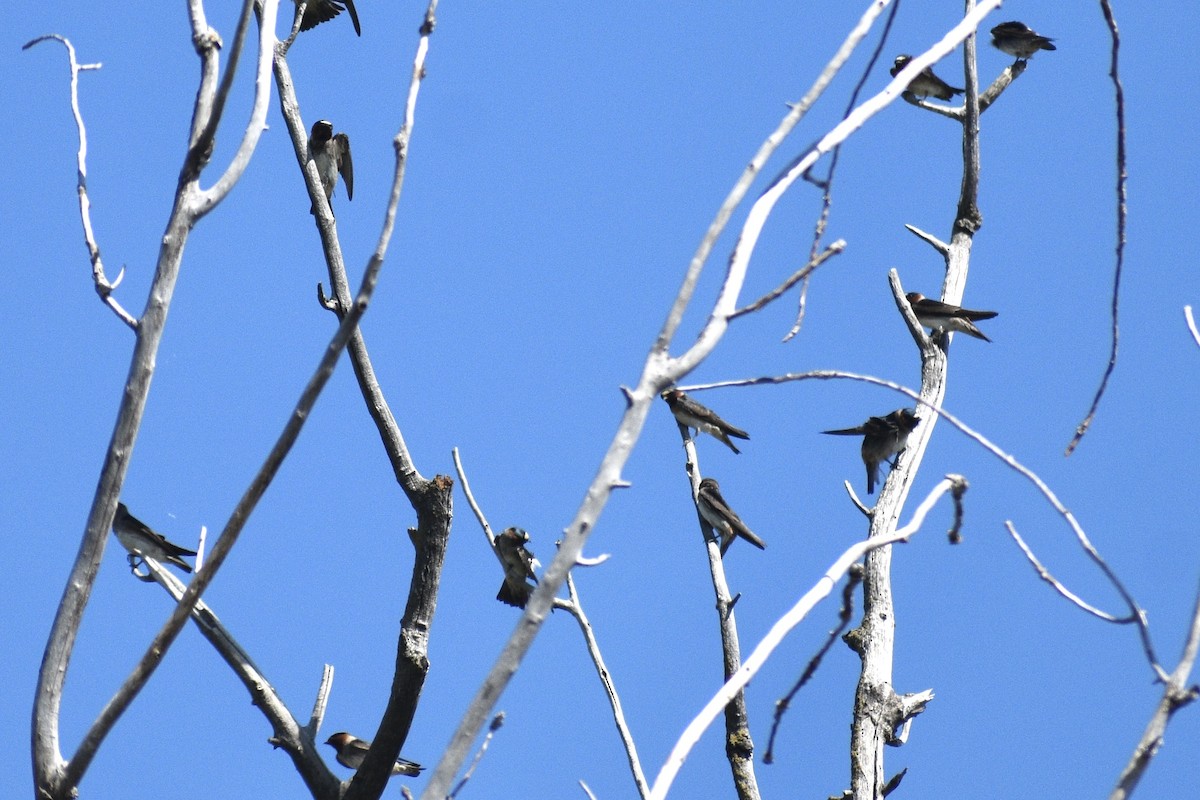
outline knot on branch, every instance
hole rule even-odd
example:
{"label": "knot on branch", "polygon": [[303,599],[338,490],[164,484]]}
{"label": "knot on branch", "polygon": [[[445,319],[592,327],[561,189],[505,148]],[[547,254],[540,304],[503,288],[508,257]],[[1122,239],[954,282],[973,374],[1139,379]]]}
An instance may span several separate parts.
{"label": "knot on branch", "polygon": [[203,56],[210,50],[215,49],[220,50],[223,45],[222,39],[215,29],[210,27],[205,30],[193,36],[193,41],[194,47],[197,53]]}
{"label": "knot on branch", "polygon": [[934,695],[932,690],[898,696],[887,686],[887,697],[883,700],[885,707],[883,719],[885,723],[886,735],[886,743],[891,746],[900,746],[907,741],[909,721],[923,711]]}

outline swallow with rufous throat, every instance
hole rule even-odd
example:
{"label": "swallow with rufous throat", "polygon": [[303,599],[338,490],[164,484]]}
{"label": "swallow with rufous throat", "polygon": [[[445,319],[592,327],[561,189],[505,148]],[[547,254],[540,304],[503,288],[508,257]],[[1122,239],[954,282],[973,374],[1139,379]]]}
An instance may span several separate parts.
{"label": "swallow with rufous throat", "polygon": [[[335,748],[337,762],[343,766],[356,770],[361,766],[372,743],[355,737],[345,732],[337,732],[330,736],[325,743]],[[392,774],[416,777],[424,769],[421,765],[403,758],[399,758],[393,767]]]}
{"label": "swallow with rufous throat", "polygon": [[1026,60],[1040,50],[1052,51],[1057,49],[1053,43],[1053,39],[1039,35],[1024,24],[1018,21],[1008,21],[1000,24],[991,29],[992,43],[996,48],[1020,60]]}
{"label": "swallow with rufous throat", "polygon": [[949,332],[960,332],[990,342],[992,341],[974,325],[975,321],[990,319],[997,316],[999,312],[968,309],[927,298],[916,292],[909,292],[906,298],[920,324],[934,331]]}
{"label": "swallow with rufous throat", "polygon": [[702,516],[721,536],[720,554],[724,555],[736,537],[741,537],[759,549],[765,549],[766,545],[762,539],[752,532],[728,504],[722,496],[718,482],[712,478],[704,478],[700,483],[696,499],[698,510]]}
{"label": "swallow with rufous throat", "polygon": [[860,453],[866,469],[868,495],[873,494],[879,477],[879,465],[905,449],[909,436],[920,421],[915,412],[907,408],[901,408],[881,417],[872,416],[861,425],[852,428],[822,431],[823,434],[836,435],[864,435]]}
{"label": "swallow with rufous throat", "polygon": [[731,440],[730,436],[749,441],[748,433],[728,423],[711,410],[687,396],[684,392],[678,389],[668,389],[661,394],[662,399],[667,403],[676,420],[679,424],[711,435],[724,443],[736,454],[741,453]]}
{"label": "swallow with rufous throat", "polygon": [[[932,67],[927,67],[909,82],[906,91],[919,98],[932,97],[942,100],[949,101],[957,94],[963,94],[966,90],[950,86],[933,72]],[[903,54],[896,57],[890,73],[893,77],[905,68],[912,59],[911,55]]]}
{"label": "swallow with rufous throat", "polygon": [[112,528],[119,540],[129,553],[131,567],[135,565],[135,557],[150,558],[160,562],[170,563],[191,574],[193,568],[182,560],[182,556],[195,556],[196,552],[174,544],[129,513],[124,503],[118,502]]}

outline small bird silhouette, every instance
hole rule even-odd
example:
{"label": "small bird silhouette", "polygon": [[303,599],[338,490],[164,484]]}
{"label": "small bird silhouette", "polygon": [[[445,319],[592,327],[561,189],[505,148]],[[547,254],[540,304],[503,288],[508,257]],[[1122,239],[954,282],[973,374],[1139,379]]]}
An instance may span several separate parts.
{"label": "small bird silhouette", "polygon": [[535,567],[540,565],[537,560],[525,546],[531,540],[528,534],[523,528],[509,527],[496,537],[496,547],[505,568],[505,578],[495,599],[508,605],[524,609],[528,599],[535,587],[529,584],[527,580],[537,581],[534,572]]}
{"label": "small bird silhouette", "polygon": [[991,29],[992,37],[992,44],[998,49],[1021,60],[1026,60],[1039,50],[1045,50],[1052,51],[1057,49],[1053,43],[1053,39],[1039,35],[1024,24],[1018,21],[1008,21],[1000,24]]}
{"label": "small bird silhouette", "polygon": [[711,410],[687,396],[684,392],[678,389],[668,389],[661,394],[662,399],[667,403],[672,413],[679,424],[711,435],[724,443],[736,454],[741,453],[731,440],[730,436],[749,441],[748,433],[728,423]]}
{"label": "small bird silhouette", "polygon": [[[303,18],[300,27],[300,31],[306,31],[321,23],[332,19],[339,15],[343,9],[348,11],[357,36],[362,36],[356,9],[353,0],[308,0]],[[295,0],[296,7],[300,6],[300,0]]]}
{"label": "small bird silhouette", "polygon": [[[906,91],[918,97],[935,97],[942,100],[951,100],[957,94],[963,94],[966,90],[950,86],[933,72],[932,67],[927,67],[908,83]],[[896,57],[890,73],[893,77],[905,68],[912,59],[911,55],[903,54]]]}
{"label": "small bird silhouette", "polygon": [[121,543],[129,552],[133,564],[133,557],[138,556],[172,564],[191,574],[192,568],[180,557],[185,556],[195,556],[196,552],[179,546],[171,542],[128,512],[127,507],[119,501],[114,518],[112,528]]}
{"label": "small bird silhouette", "polygon": [[[352,200],[353,192],[353,168],[348,136],[344,133],[333,134],[333,124],[327,120],[319,120],[312,125],[308,148],[308,158],[314,161],[327,200],[331,203],[333,193],[340,173],[344,180],[348,199]],[[315,214],[315,203],[309,212]]]}
{"label": "small bird silhouette", "polygon": [[866,469],[868,495],[873,494],[878,480],[880,463],[887,461],[892,456],[901,452],[905,449],[909,435],[916,427],[920,420],[912,410],[903,407],[882,417],[873,416],[861,425],[852,428],[822,431],[826,435],[863,435],[861,454]]}
{"label": "small bird silhouette", "polygon": [[976,327],[973,322],[997,317],[998,312],[968,309],[929,299],[916,292],[911,292],[905,296],[920,324],[934,331],[957,331],[990,342],[992,341]]}
{"label": "small bird silhouette", "polygon": [[766,545],[762,539],[753,533],[735,512],[731,508],[722,496],[717,480],[705,477],[700,483],[697,498],[698,510],[703,517],[721,536],[721,552],[723,556],[736,537],[741,537],[759,549],[765,549]]}
{"label": "small bird silhouette", "polygon": [[[353,736],[346,732],[337,732],[330,736],[325,743],[335,748],[337,762],[343,766],[356,770],[361,766],[371,743]],[[403,775],[415,777],[424,769],[420,764],[401,758],[396,761],[392,771],[393,775]]]}

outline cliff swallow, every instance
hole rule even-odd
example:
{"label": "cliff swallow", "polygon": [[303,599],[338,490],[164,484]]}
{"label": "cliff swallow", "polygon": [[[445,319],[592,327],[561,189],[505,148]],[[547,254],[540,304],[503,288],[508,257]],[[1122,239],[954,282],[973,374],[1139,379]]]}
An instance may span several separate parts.
{"label": "cliff swallow", "polygon": [[718,482],[712,478],[704,478],[700,484],[697,496],[697,507],[703,517],[721,536],[721,552],[723,556],[738,535],[760,549],[765,549],[765,542],[751,531],[735,512],[728,505],[721,494]]}
{"label": "cliff swallow", "polygon": [[[356,35],[362,36],[359,21],[353,0],[308,0],[303,18],[300,27],[300,31],[306,31],[321,23],[332,19],[339,15],[343,9],[348,10]],[[300,6],[300,0],[295,0],[296,7]]]}
{"label": "cliff swallow", "polygon": [[136,557],[148,558],[172,564],[191,574],[192,568],[180,557],[185,556],[195,556],[196,552],[174,544],[129,513],[126,506],[119,501],[113,523],[113,530],[121,543],[129,552],[130,564],[134,566]]}
{"label": "cliff swallow", "polygon": [[520,608],[524,608],[534,588],[526,580],[537,582],[533,569],[541,564],[525,546],[531,539],[524,529],[509,527],[496,537],[496,547],[505,568],[505,578],[495,599],[508,605]]}
{"label": "cliff swallow", "polygon": [[[337,762],[343,766],[356,770],[361,766],[371,743],[355,737],[345,732],[337,732],[330,736],[325,743],[335,748]],[[420,764],[399,758],[393,767],[392,774],[416,777],[424,769]]]}
{"label": "cliff swallow", "polygon": [[1019,59],[1027,59],[1040,50],[1057,50],[1052,39],[1039,35],[1023,23],[1016,21],[1010,21],[999,24],[992,29],[992,44],[998,49]]}
{"label": "cliff swallow", "polygon": [[749,441],[748,433],[728,423],[711,410],[688,397],[683,391],[676,389],[668,389],[660,395],[667,404],[678,423],[701,432],[707,433],[726,444],[736,454],[741,453],[729,438],[730,436]]}
{"label": "cliff swallow", "polygon": [[[340,173],[344,180],[348,199],[352,200],[353,190],[353,169],[349,141],[346,133],[338,133],[334,136],[332,123],[327,120],[319,120],[312,125],[308,149],[308,157],[314,161],[326,196],[330,203]],[[315,214],[315,204],[309,212]]]}
{"label": "cliff swallow", "polygon": [[921,293],[911,292],[905,296],[920,324],[935,331],[958,331],[988,342],[992,341],[976,327],[972,322],[997,317],[998,312],[968,309],[925,298]]}
{"label": "cliff swallow", "polygon": [[[933,97],[943,100],[951,100],[955,94],[963,94],[965,90],[951,86],[934,74],[931,67],[927,67],[908,83],[906,91],[918,97]],[[893,77],[906,67],[913,57],[905,53],[896,57],[890,73]]]}
{"label": "cliff swallow", "polygon": [[824,434],[837,435],[863,435],[861,454],[866,469],[868,495],[873,494],[879,475],[879,465],[906,448],[908,437],[920,421],[912,410],[905,408],[891,412],[883,417],[871,417],[861,425],[853,428],[823,431]]}

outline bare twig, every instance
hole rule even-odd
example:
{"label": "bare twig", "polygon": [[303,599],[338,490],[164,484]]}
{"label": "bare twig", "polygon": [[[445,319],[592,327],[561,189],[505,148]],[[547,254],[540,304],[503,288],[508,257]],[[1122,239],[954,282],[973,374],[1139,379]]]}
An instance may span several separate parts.
{"label": "bare twig", "polygon": [[78,90],[78,74],[83,71],[101,69],[102,63],[79,64],[76,59],[76,53],[71,41],[54,33],[36,38],[25,44],[22,49],[27,50],[44,41],[51,40],[61,42],[68,51],[70,71],[70,95],[71,107],[77,130],[79,145],[77,151],[77,191],[85,243],[91,264],[95,289],[102,301],[131,329],[136,330],[138,323],[117,301],[112,295],[112,291],[120,284],[124,276],[123,268],[113,282],[108,282],[104,269],[100,249],[95,237],[90,212],[90,200],[87,190],[87,160],[88,145],[87,134],[79,103]]}
{"label": "bare twig", "polygon": [[800,677],[790,690],[775,705],[775,713],[768,739],[767,747],[763,760],[766,764],[774,763],[774,744],[783,716],[787,712],[794,697],[814,675],[825,655],[849,625],[853,612],[853,596],[862,581],[863,571],[861,565],[855,564],[850,567],[847,580],[842,590],[842,604],[838,614],[838,626],[830,632],[825,642],[809,662]]}
{"label": "bare twig", "polygon": [[570,601],[557,606],[568,611],[576,620],[584,637],[587,649],[609,701],[615,724],[623,745],[636,788],[640,797],[645,798],[649,791],[649,786],[637,753],[636,746],[626,721],[622,706],[610,673],[604,660],[590,622],[583,610],[572,576],[568,573],[566,580]]}
{"label": "bare twig", "polygon": [[496,732],[503,726],[505,719],[505,712],[501,711],[494,716],[484,739],[470,765],[459,782],[447,796],[447,800],[453,800],[466,785],[473,776],[474,772],[483,759]]}
{"label": "bare twig", "polygon": [[1185,320],[1195,343],[1200,347],[1200,330],[1198,330],[1193,315],[1192,306],[1188,305],[1184,307]]}
{"label": "bare twig", "polygon": [[1047,570],[1020,535],[1011,521],[1006,521],[1005,526],[1009,533],[1035,569],[1041,579],[1049,584],[1063,597],[1087,613],[1091,614],[1104,621],[1112,623],[1123,623],[1133,621],[1129,618],[1119,619],[1088,604],[1068,589]]}
{"label": "bare twig", "polygon": [[828,246],[820,253],[812,256],[808,262],[777,287],[753,302],[733,312],[729,317],[731,321],[739,317],[759,310],[785,293],[797,283],[803,280],[807,280],[817,268],[830,258],[843,252],[846,246],[845,239],[839,239]]}
{"label": "bare twig", "polygon": [[309,721],[304,728],[307,735],[314,740],[323,722],[335,672],[333,665],[326,663],[323,667],[322,676]]}
{"label": "bare twig", "polygon": [[650,800],[663,800],[692,748],[720,711],[745,687],[787,635],[803,620],[815,605],[831,593],[833,588],[850,567],[866,554],[878,548],[908,539],[920,529],[927,515],[939,499],[953,488],[954,480],[945,477],[931,491],[918,507],[907,525],[886,536],[880,536],[857,543],[844,552],[809,591],[805,593],[789,611],[775,623],[738,670],[706,705],[682,733],[656,778],[651,791]]}
{"label": "bare twig", "polygon": [[1111,303],[1111,343],[1109,359],[1098,388],[1088,412],[1066,448],[1065,455],[1071,456],[1092,423],[1117,362],[1119,339],[1118,317],[1120,285],[1122,276],[1126,238],[1127,204],[1127,172],[1125,110],[1123,86],[1119,74],[1119,62],[1120,34],[1109,0],[1099,0],[1111,38],[1110,75],[1114,88],[1117,131],[1116,154],[1117,181],[1116,186],[1117,219],[1116,232],[1115,262]]}

